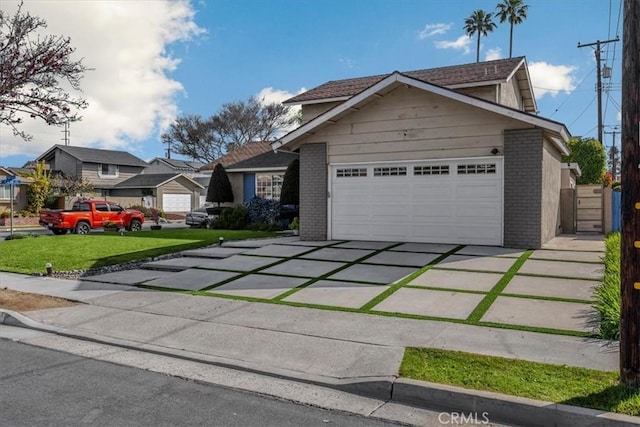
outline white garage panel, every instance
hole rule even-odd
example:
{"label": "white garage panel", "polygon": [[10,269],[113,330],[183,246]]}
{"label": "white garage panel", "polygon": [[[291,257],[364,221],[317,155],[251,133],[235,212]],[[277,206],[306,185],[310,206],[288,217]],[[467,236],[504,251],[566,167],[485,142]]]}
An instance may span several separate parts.
{"label": "white garage panel", "polygon": [[502,157],[430,161],[420,161],[368,164],[331,165],[330,220],[329,234],[331,239],[366,240],[494,245],[502,245],[503,213]]}
{"label": "white garage panel", "polygon": [[166,212],[187,212],[191,211],[191,194],[173,194],[169,193],[167,194],[163,194],[163,210]]}

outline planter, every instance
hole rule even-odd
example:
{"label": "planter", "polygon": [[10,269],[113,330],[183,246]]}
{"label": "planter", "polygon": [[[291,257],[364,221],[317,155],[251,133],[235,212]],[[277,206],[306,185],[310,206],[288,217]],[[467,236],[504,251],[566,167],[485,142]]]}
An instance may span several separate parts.
{"label": "planter", "polygon": [[[13,217],[13,226],[39,226],[39,217]],[[0,218],[0,226],[10,226],[11,222],[11,219],[7,217],[8,218]]]}

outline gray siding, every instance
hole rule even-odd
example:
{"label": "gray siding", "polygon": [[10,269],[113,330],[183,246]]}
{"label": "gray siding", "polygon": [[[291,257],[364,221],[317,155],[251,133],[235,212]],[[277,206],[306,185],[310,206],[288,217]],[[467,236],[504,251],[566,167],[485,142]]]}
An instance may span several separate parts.
{"label": "gray siding", "polygon": [[304,145],[300,149],[300,236],[301,240],[326,240],[327,236],[327,181],[328,177],[327,170],[327,161],[326,144],[319,143]]}
{"label": "gray siding", "polygon": [[345,101],[341,101],[339,102],[331,102],[312,104],[302,105],[302,124],[304,124],[340,104]]}
{"label": "gray siding", "polygon": [[543,129],[526,129],[524,130],[505,130],[504,135],[504,246],[516,248],[539,248],[542,244],[542,207],[543,155]]}
{"label": "gray siding", "polygon": [[545,243],[557,235],[561,231],[560,212],[561,166],[561,156],[557,149],[554,148],[549,141],[545,140],[543,147],[542,182],[542,239],[541,244]]}

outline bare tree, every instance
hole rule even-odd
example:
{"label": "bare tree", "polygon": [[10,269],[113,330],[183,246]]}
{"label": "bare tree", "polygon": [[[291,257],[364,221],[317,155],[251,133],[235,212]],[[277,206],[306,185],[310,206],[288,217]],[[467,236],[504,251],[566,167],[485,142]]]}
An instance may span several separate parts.
{"label": "bare tree", "polygon": [[82,119],[72,110],[87,108],[85,99],[72,97],[59,83],[66,81],[74,90],[80,90],[80,81],[87,69],[80,61],[72,61],[71,56],[75,49],[71,47],[69,38],[51,35],[42,36],[38,35],[42,28],[46,28],[46,22],[40,18],[32,16],[27,12],[22,13],[22,2],[14,15],[10,16],[4,11],[0,10],[0,123],[10,127],[14,134],[28,141],[33,137],[26,132],[17,128],[26,114],[33,118],[40,118],[50,125],[58,125]]}
{"label": "bare tree", "polygon": [[292,117],[289,108],[279,103],[262,104],[257,98],[252,97],[245,101],[240,101],[224,104],[218,113],[205,120],[198,115],[188,115],[179,117],[161,137],[163,143],[168,144],[173,152],[184,155],[203,162],[209,163],[233,149],[250,142],[273,140],[279,131],[296,123],[296,117]]}

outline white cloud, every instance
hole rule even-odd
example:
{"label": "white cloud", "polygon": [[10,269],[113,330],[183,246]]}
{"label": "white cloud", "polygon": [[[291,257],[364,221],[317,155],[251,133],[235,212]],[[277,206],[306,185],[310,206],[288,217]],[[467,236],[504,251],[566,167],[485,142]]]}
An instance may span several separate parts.
{"label": "white cloud", "polygon": [[496,48],[488,49],[486,53],[485,54],[485,61],[497,60],[502,58],[501,49],[502,48],[497,47]]}
{"label": "white cloud", "polygon": [[[83,119],[70,125],[72,145],[120,149],[124,148],[134,153],[141,154],[135,143],[156,135],[172,122],[177,114],[175,96],[184,90],[182,85],[167,75],[179,65],[180,60],[172,55],[169,49],[172,43],[190,40],[205,31],[194,23],[195,12],[188,0],[172,1],[93,1],[66,3],[54,2],[25,2],[22,10],[44,19],[48,25],[45,33],[70,37],[72,46],[76,47],[75,58],[82,58],[85,65],[93,70],[87,72],[81,83],[82,93],[77,95],[87,98],[90,107],[80,112]],[[54,144],[61,143],[61,128],[46,126],[43,122],[26,118],[21,128],[35,137],[29,143],[15,137],[7,127],[1,127],[2,141],[0,153],[3,157],[18,154],[37,156]],[[2,9],[13,14],[19,2],[4,0]]]}
{"label": "white cloud", "polygon": [[529,63],[529,71],[536,99],[539,99],[548,94],[555,96],[560,92],[564,92],[569,93],[575,89],[574,76],[571,74],[576,70],[574,66],[558,65],[554,65],[542,61]]}
{"label": "white cloud", "polygon": [[431,37],[435,35],[443,35],[451,28],[452,24],[437,23],[435,24],[426,24],[423,30],[419,32],[418,37],[421,40]]}
{"label": "white cloud", "polygon": [[340,58],[339,61],[341,63],[345,65],[346,65],[347,68],[350,69],[354,68],[355,62],[350,58],[346,57],[344,58]]}
{"label": "white cloud", "polygon": [[[271,86],[263,89],[256,95],[262,104],[279,103],[283,102],[288,99],[307,90],[306,88],[301,88],[296,94],[286,91],[272,88]],[[293,117],[297,115],[301,109],[300,105],[290,106],[290,112],[289,116]],[[298,125],[294,124],[288,128],[282,129],[282,132],[275,136],[279,137],[298,127]]]}
{"label": "white cloud", "polygon": [[464,54],[469,54],[471,51],[470,44],[471,46],[471,40],[467,35],[463,35],[454,41],[435,41],[434,44],[436,48],[441,49],[449,49],[462,50]]}

